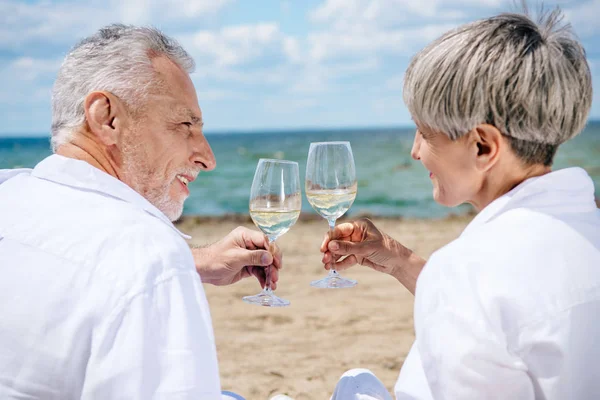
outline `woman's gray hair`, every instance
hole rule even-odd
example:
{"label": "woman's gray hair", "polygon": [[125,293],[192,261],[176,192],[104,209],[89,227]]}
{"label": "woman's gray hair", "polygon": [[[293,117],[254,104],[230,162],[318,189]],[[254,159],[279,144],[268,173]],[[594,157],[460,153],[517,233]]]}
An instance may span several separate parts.
{"label": "woman's gray hair", "polygon": [[584,50],[568,24],[562,24],[562,12],[557,8],[553,12],[542,14],[537,24],[525,14],[503,14],[464,25],[443,35],[414,56],[405,75],[403,98],[415,121],[435,131],[444,133],[454,140],[466,134],[479,124],[486,123],[493,125],[509,138],[513,150],[526,162],[550,165],[558,145],[572,138],[584,128],[592,101],[591,74]]}
{"label": "woman's gray hair", "polygon": [[52,98],[52,133],[51,144],[54,151],[61,145],[70,141],[75,130],[85,122],[84,101],[89,93],[95,91],[107,91],[122,99],[133,114],[138,113],[144,106],[146,96],[161,85],[152,66],[152,59],[157,56],[166,56],[190,74],[195,66],[193,59],[176,41],[154,28],[129,26],[120,24],[113,24],[101,29],[93,35],[83,40],[74,47],[64,59],[53,87]]}

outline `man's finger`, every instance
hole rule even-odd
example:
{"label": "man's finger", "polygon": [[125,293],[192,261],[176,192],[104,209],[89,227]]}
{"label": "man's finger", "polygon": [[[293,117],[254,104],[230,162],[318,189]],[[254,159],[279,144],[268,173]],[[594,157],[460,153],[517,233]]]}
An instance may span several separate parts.
{"label": "man's finger", "polygon": [[243,243],[243,247],[249,250],[255,250],[258,248],[254,243],[251,238],[250,235],[247,235],[243,233],[242,232],[241,236]]}
{"label": "man's finger", "polygon": [[265,288],[266,276],[264,268],[260,267],[252,266],[247,266],[246,269],[247,270],[249,275],[251,276],[255,276],[259,282],[261,288]]}
{"label": "man's finger", "polygon": [[279,272],[277,268],[271,267],[270,273],[271,281],[271,285],[274,290],[276,288],[272,285],[276,285],[279,279]]}
{"label": "man's finger", "polygon": [[252,230],[244,227],[239,228],[244,243],[248,249],[260,248],[265,249],[269,249],[269,243],[267,237],[261,232]]}
{"label": "man's finger", "polygon": [[269,251],[265,250],[250,250],[240,249],[235,253],[236,255],[235,260],[229,264],[233,265],[237,265],[240,270],[244,266],[256,266],[265,267],[273,263],[273,256]]}
{"label": "man's finger", "polygon": [[[264,288],[266,283],[266,272],[265,267],[253,266],[246,267],[249,276],[254,276],[259,282],[261,288]],[[277,288],[277,282],[279,278],[277,270],[274,268],[272,268],[271,273],[271,289],[274,290]]]}
{"label": "man's finger", "polygon": [[273,257],[273,264],[276,269],[281,269],[283,266],[282,261],[283,255],[281,251],[277,245],[275,244],[271,244],[270,246],[270,250]]}

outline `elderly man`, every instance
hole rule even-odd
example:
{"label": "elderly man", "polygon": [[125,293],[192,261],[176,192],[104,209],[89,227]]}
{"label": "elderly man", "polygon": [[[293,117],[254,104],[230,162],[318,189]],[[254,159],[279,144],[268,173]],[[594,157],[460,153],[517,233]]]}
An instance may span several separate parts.
{"label": "elderly man", "polygon": [[55,153],[30,170],[0,171],[0,398],[55,399],[221,399],[216,351],[208,305],[200,280],[217,285],[228,285],[253,274],[265,285],[264,266],[275,265],[271,280],[276,282],[282,258],[277,250],[268,251],[267,239],[260,233],[239,227],[218,243],[191,251],[172,221],[180,217],[190,184],[200,172],[215,169],[216,161],[202,130],[202,115],[189,74],[195,63],[176,42],[153,29],[111,25],[79,43],[64,59],[53,89],[52,147]]}
{"label": "elderly man", "polygon": [[[358,263],[393,276],[415,295],[414,317],[416,340],[402,368],[395,390],[396,399],[594,399],[599,397],[600,321],[600,213],[594,202],[594,183],[582,168],[550,170],[558,146],[577,135],[585,125],[592,99],[591,75],[582,46],[568,27],[560,25],[561,15],[557,9],[538,24],[522,14],[505,14],[467,24],[443,35],[414,57],[405,75],[404,99],[417,127],[411,156],[429,169],[435,201],[448,207],[468,202],[480,211],[459,238],[434,253],[427,262],[365,220],[338,225],[332,239],[326,238],[322,248],[327,269],[341,256],[348,256],[335,265],[339,271]],[[334,400],[392,399],[379,380],[367,370],[351,370],[342,377],[333,396]]]}

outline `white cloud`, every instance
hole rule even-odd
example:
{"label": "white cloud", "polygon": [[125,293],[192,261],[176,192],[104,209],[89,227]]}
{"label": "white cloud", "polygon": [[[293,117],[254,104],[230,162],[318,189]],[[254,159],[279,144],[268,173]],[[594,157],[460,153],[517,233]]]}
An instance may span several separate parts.
{"label": "white cloud", "polygon": [[285,15],[289,15],[291,11],[291,1],[289,0],[281,0],[280,2],[280,6],[281,12]]}
{"label": "white cloud", "polygon": [[289,90],[292,94],[314,94],[326,92],[332,90],[330,82],[329,83],[330,76],[322,71],[317,71],[313,70],[309,73],[305,73],[298,77],[295,81],[291,83]]}
{"label": "white cloud", "polygon": [[271,97],[263,100],[262,107],[268,112],[273,114],[286,115],[297,114],[295,113],[320,106],[320,101],[317,99],[312,97],[294,98],[282,103],[281,98],[275,98]]}
{"label": "white cloud", "polygon": [[350,62],[323,64],[310,64],[306,65],[294,75],[296,78],[291,83],[289,90],[292,94],[320,93],[336,91],[341,92],[350,88],[349,84],[342,85],[338,83],[339,80],[370,72],[378,68],[379,64],[378,60],[374,58],[366,58],[368,59]]}
{"label": "white cloud", "polygon": [[465,3],[487,9],[495,7],[508,0],[433,0],[422,2],[410,0],[375,0],[367,2],[359,0],[326,0],[310,13],[309,17],[316,25],[317,29],[307,36],[308,58],[314,62],[330,60],[371,56],[401,55],[405,56],[414,52],[446,31],[455,27],[465,18],[465,11],[473,7],[465,7]]}
{"label": "white cloud", "polygon": [[360,0],[326,0],[324,3],[311,12],[310,17],[315,22],[333,23],[335,29],[346,29],[366,24],[371,25],[376,22],[381,28],[412,20],[416,17],[432,18],[436,20],[443,20],[459,18],[465,15],[464,10],[469,6],[473,6],[486,8],[497,7],[507,0],[430,0],[426,1],[402,0],[373,0],[368,2]]}
{"label": "white cloud", "polygon": [[404,55],[410,54],[423,45],[439,36],[446,31],[456,26],[455,24],[444,23],[436,25],[428,25],[420,27],[404,29],[394,29],[382,30],[376,26],[344,31],[326,31],[310,34],[308,38],[310,59],[317,62],[325,60],[350,57],[351,58],[360,58],[371,55],[376,55],[380,56],[389,54]]}
{"label": "white cloud", "polygon": [[578,34],[583,37],[589,37],[600,32],[600,25],[598,22],[598,17],[600,14],[600,0],[591,0],[565,10],[566,19],[571,23]]}
{"label": "white cloud", "polygon": [[405,109],[403,101],[402,96],[398,94],[399,95],[385,96],[380,96],[374,99],[370,104],[375,114],[383,116],[388,116],[396,114]]}
{"label": "white cloud", "polygon": [[145,24],[151,20],[152,11],[151,8],[151,0],[128,0],[123,2],[118,10],[120,18],[119,19],[124,23],[130,24],[141,25]]}
{"label": "white cloud", "polygon": [[404,79],[404,73],[400,73],[402,74],[398,74],[390,76],[385,82],[384,86],[386,90],[395,91],[400,91],[403,89]]}
{"label": "white cloud", "polygon": [[115,0],[92,0],[85,2],[70,0],[59,2],[42,1],[27,3],[16,0],[2,0],[0,4],[0,45],[15,49],[32,42],[45,43],[65,43],[72,44],[79,39],[110,23],[119,22],[136,24],[140,25],[161,22],[165,23],[182,20],[208,19],[233,2],[233,0]]}
{"label": "white cloud", "polygon": [[222,28],[218,31],[203,30],[192,34],[181,35],[177,37],[187,51],[194,55],[198,61],[222,66],[233,66],[246,63],[260,57],[271,46],[280,51],[283,45],[283,36],[279,30],[279,26],[275,23],[262,23],[254,25],[241,25]]}
{"label": "white cloud", "polygon": [[192,75],[192,79],[199,82],[212,81],[216,81],[224,83],[250,85],[259,86],[259,85],[268,86],[279,85],[289,80],[290,76],[289,68],[285,66],[275,67],[266,67],[250,70],[231,68],[220,68],[216,66],[206,65],[198,68]]}
{"label": "white cloud", "polygon": [[19,48],[25,44],[33,42],[53,43],[62,42],[68,37],[72,42],[80,33],[85,32],[97,23],[101,23],[110,20],[110,15],[107,9],[96,7],[75,2],[69,2],[53,4],[47,2],[25,3],[9,0],[0,2],[0,44],[10,48]]}
{"label": "white cloud", "polygon": [[[401,96],[404,69],[411,55],[444,32],[474,18],[514,8],[512,0],[434,0],[419,2],[411,0],[324,0],[293,27],[293,34],[277,20],[258,20],[252,15],[241,25],[222,26],[217,14],[236,0],[90,0],[86,3],[75,1],[22,3],[16,0],[0,0],[0,47],[18,55],[0,67],[0,105],[2,111],[18,109],[14,104],[50,113],[50,88],[61,62],[56,57],[79,39],[112,22],[156,25],[177,38],[196,60],[197,70],[192,76],[201,106],[207,105],[214,116],[229,107],[255,107],[253,117],[258,121],[266,115],[276,114],[281,118],[269,119],[271,124],[298,124],[298,114],[305,114],[316,120],[304,120],[304,124],[350,124],[363,118],[331,104],[337,101],[358,105],[378,122],[409,120]],[[594,18],[600,11],[600,0],[588,0],[576,3],[556,0],[561,3],[578,34],[593,38],[600,30]],[[274,4],[283,24],[299,6],[290,0],[277,0]],[[224,111],[222,121],[212,120],[217,125],[225,129],[233,123]],[[598,83],[600,60],[591,60],[594,79]],[[242,124],[252,120],[249,116],[240,120]],[[600,112],[596,101],[594,107],[596,115]],[[30,49],[43,48],[38,54]],[[297,27],[307,23],[305,31]],[[59,50],[44,51],[48,47]]]}
{"label": "white cloud", "polygon": [[61,64],[61,59],[38,59],[30,57],[20,57],[11,62],[2,70],[1,75],[11,80],[28,81],[33,81],[40,78],[47,78],[55,76]]}
{"label": "white cloud", "polygon": [[0,68],[0,104],[6,105],[19,105],[30,106],[34,104],[49,104],[51,96],[51,83],[60,65],[61,60],[55,59],[39,59],[28,57],[20,57],[10,62],[2,68]]}
{"label": "white cloud", "polygon": [[[175,12],[177,16],[184,16],[190,18],[194,18],[209,15],[213,15],[220,11],[227,6],[231,4],[234,0],[163,0],[162,10],[179,10]],[[157,3],[155,0],[153,3]]]}
{"label": "white cloud", "polygon": [[291,37],[283,37],[283,50],[289,61],[293,63],[302,63],[304,59],[303,59],[300,46],[300,42],[297,38]]}
{"label": "white cloud", "polygon": [[236,100],[243,100],[251,98],[249,95],[244,93],[241,91],[228,90],[218,89],[204,89],[201,87],[197,87],[198,97],[201,104],[208,101]]}

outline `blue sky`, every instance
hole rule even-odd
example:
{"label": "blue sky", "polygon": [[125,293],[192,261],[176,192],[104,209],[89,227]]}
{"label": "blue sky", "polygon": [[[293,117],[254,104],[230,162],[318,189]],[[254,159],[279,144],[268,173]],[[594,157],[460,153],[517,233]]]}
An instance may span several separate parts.
{"label": "blue sky", "polygon": [[[0,136],[47,134],[51,122],[50,91],[62,58],[74,43],[106,24],[118,22],[155,26],[179,40],[196,60],[197,70],[192,76],[204,115],[207,132],[342,127],[406,126],[412,123],[401,97],[402,77],[411,55],[445,31],[459,24],[503,11],[515,10],[513,0],[329,0],[154,0],[26,1],[0,0]],[[591,117],[600,119],[600,0],[572,1],[545,1],[546,7],[561,6],[587,49],[595,86]]]}

